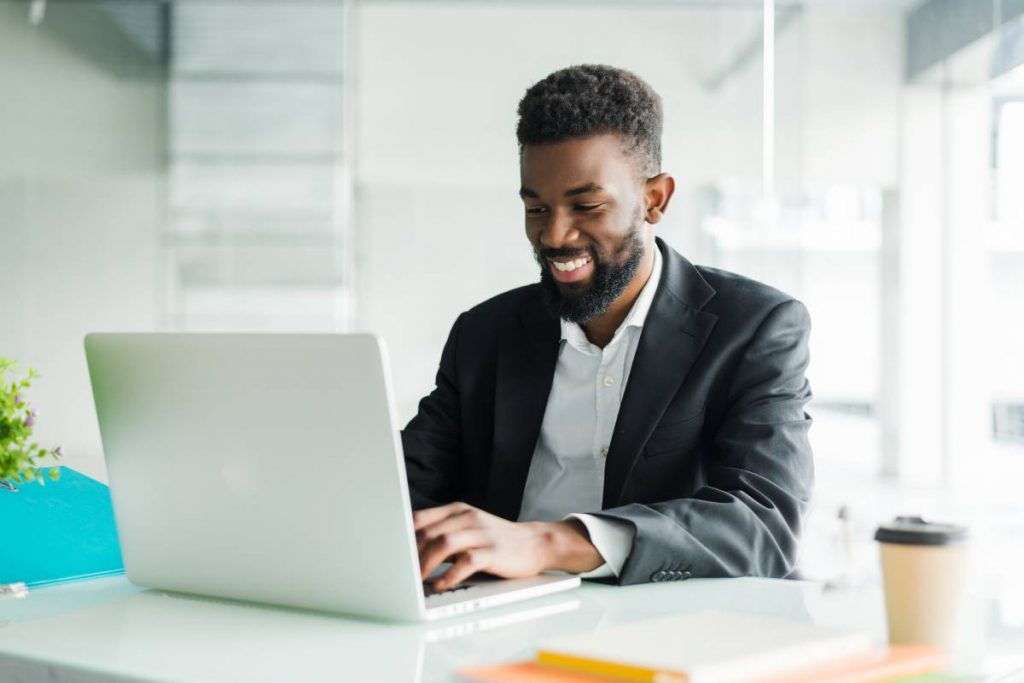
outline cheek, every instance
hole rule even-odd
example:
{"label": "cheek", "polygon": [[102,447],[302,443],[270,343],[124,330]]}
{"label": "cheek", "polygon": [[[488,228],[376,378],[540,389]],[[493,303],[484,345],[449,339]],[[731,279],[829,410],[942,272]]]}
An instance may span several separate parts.
{"label": "cheek", "polygon": [[585,229],[592,233],[595,239],[602,241],[619,241],[626,235],[630,233],[637,220],[636,212],[629,208],[619,208],[589,217],[582,223]]}
{"label": "cheek", "polygon": [[631,207],[608,212],[599,217],[595,216],[583,229],[589,237],[605,260],[612,258],[612,255],[618,252],[637,224],[638,218],[637,212]]}
{"label": "cheek", "polygon": [[528,240],[532,246],[536,247],[538,246],[541,232],[541,227],[538,222],[527,219],[525,222],[525,233]]}

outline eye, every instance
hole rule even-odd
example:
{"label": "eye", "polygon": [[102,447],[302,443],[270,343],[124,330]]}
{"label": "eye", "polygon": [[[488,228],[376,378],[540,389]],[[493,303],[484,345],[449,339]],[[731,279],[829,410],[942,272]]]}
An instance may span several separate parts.
{"label": "eye", "polygon": [[600,203],[583,204],[579,204],[575,205],[576,210],[581,211],[591,211],[600,207],[604,205],[604,202],[598,202]]}
{"label": "eye", "polygon": [[544,213],[548,210],[544,207],[527,207],[525,211],[527,215],[539,215]]}

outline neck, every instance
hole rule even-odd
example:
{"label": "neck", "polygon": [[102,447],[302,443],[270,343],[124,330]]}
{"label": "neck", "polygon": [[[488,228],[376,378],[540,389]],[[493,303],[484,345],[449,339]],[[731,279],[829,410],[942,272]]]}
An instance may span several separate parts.
{"label": "neck", "polygon": [[605,312],[582,325],[589,342],[600,348],[607,346],[633,306],[650,277],[653,270],[654,258],[654,250],[658,247],[652,242],[646,249],[636,274],[619,297],[611,304]]}

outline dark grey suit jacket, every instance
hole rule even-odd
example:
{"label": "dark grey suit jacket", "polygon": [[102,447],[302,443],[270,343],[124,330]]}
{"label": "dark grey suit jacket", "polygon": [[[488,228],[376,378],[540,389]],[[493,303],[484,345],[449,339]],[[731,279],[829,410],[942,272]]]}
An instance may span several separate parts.
{"label": "dark grey suit jacket", "polygon": [[[636,530],[631,550],[618,581],[623,584],[701,577],[753,575],[783,578],[794,571],[801,517],[810,498],[813,475],[812,453],[807,437],[811,419],[803,410],[812,393],[804,375],[808,360],[809,319],[805,306],[774,288],[725,271],[695,266],[658,239],[664,259],[661,280],[640,338],[606,460],[602,511],[579,510],[630,523]],[[460,500],[513,521],[518,518],[526,479],[542,421],[560,347],[560,323],[544,309],[538,283],[501,294],[458,316],[442,354],[435,387],[401,435],[414,509]]]}

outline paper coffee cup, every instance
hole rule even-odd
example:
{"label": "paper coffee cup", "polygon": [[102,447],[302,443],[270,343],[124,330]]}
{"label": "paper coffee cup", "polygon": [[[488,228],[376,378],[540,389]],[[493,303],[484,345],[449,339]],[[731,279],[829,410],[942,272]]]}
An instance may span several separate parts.
{"label": "paper coffee cup", "polygon": [[968,530],[961,526],[929,523],[918,517],[898,517],[894,522],[880,526],[874,537],[880,544],[889,639],[890,644],[928,644],[952,653],[965,605],[968,550]]}

